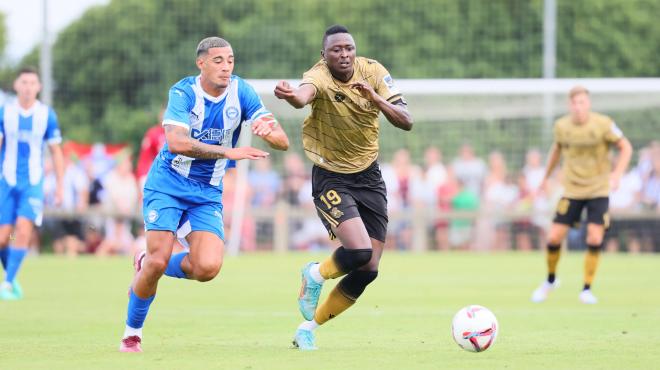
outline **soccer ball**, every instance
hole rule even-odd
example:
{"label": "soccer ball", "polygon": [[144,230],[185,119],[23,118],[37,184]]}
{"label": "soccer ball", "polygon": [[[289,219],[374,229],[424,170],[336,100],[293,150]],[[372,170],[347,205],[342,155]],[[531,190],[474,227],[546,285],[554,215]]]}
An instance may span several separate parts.
{"label": "soccer ball", "polygon": [[496,340],[499,328],[497,320],[494,314],[488,309],[482,306],[476,305],[470,305],[459,310],[452,319],[452,334],[455,341],[460,347],[467,351],[474,352],[482,352],[489,348]]}

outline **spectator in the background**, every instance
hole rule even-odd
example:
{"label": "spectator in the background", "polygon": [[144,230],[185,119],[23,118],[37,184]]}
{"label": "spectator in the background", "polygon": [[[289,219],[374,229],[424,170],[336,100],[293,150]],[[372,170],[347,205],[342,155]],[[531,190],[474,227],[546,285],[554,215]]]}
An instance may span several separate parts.
{"label": "spectator in the background", "polygon": [[141,194],[147,174],[148,173],[152,163],[162,148],[165,143],[165,132],[162,124],[164,111],[162,109],[159,115],[159,122],[146,131],[142,140],[137,164],[136,173],[137,180],[139,185],[140,193]]}
{"label": "spectator in the background", "polygon": [[284,178],[282,192],[283,199],[290,205],[295,206],[299,205],[299,199],[298,195],[300,191],[309,177],[303,160],[299,154],[295,152],[287,152],[284,157]]}
{"label": "spectator in the background", "polygon": [[449,244],[452,249],[468,250],[472,248],[474,239],[474,221],[469,214],[475,212],[479,209],[479,195],[465,185],[461,180],[456,180],[457,192],[451,200],[452,211],[463,213],[450,221],[449,230]]}
{"label": "spectator in the background", "polygon": [[269,156],[262,160],[256,161],[252,165],[252,167],[248,175],[248,182],[252,190],[251,205],[254,207],[271,207],[275,205],[277,197],[281,190],[282,184],[282,180],[278,172],[272,169],[272,163]]}
{"label": "spectator in the background", "polygon": [[545,169],[543,164],[541,152],[537,148],[532,148],[526,152],[525,163],[522,172],[524,178],[526,189],[535,196],[541,184],[542,184],[545,173]]}
{"label": "spectator in the background", "polygon": [[[632,219],[625,217],[619,218],[618,214],[625,213],[629,213],[638,210],[640,205],[642,185],[642,179],[637,168],[634,168],[621,177],[618,188],[614,189],[610,192],[609,203],[610,214],[613,220],[606,234],[606,250],[610,252],[615,252],[620,250],[621,244],[625,245],[628,251],[634,253],[640,252],[641,248],[638,232],[638,229],[643,225],[644,221]],[[615,159],[612,163],[616,163]]]}
{"label": "spectator in the background", "polygon": [[85,250],[83,241],[84,237],[83,222],[79,216],[87,211],[89,202],[89,182],[84,170],[77,158],[74,161],[71,153],[65,153],[64,157],[65,169],[63,184],[64,191],[61,209],[69,214],[60,220],[59,227],[56,233],[56,238],[53,244],[54,253],[63,254],[72,257]]}
{"label": "spectator in the background", "polygon": [[481,194],[481,187],[487,172],[487,168],[485,163],[481,158],[477,158],[471,145],[466,143],[462,145],[459,151],[459,155],[452,163],[452,168],[457,179],[464,184],[464,186],[476,194]]}
{"label": "spectator in the background", "polygon": [[103,238],[103,233],[104,219],[101,213],[103,209],[103,200],[105,196],[102,179],[98,167],[98,162],[88,157],[84,162],[85,171],[88,177],[89,189],[89,197],[88,208],[89,210],[86,221],[86,226],[84,232],[84,240],[86,253],[95,253]]}
{"label": "spectator in the background", "polygon": [[415,200],[415,195],[421,194],[421,169],[411,161],[410,153],[407,149],[404,148],[396,150],[392,159],[391,166],[395,176],[397,184],[396,191],[389,190],[393,197],[397,198],[395,202],[400,205],[400,211],[404,212],[404,216],[390,222],[389,226],[393,232],[388,234],[395,238],[395,247],[398,249],[407,249],[411,247],[412,239],[411,211]]}
{"label": "spectator in the background", "polygon": [[125,152],[117,155],[117,164],[113,170],[106,176],[104,187],[106,196],[104,200],[104,209],[113,216],[106,218],[105,233],[105,238],[96,251],[97,255],[102,256],[113,254],[128,254],[132,253],[133,239],[131,228],[132,219],[137,215],[138,187],[133,171],[130,153]]}
{"label": "spectator in the background", "polygon": [[509,181],[507,164],[503,155],[497,151],[493,151],[489,156],[489,165],[488,174],[484,182],[482,201],[482,205],[477,227],[477,248],[484,249],[505,250],[510,248],[510,232],[509,234],[510,221],[501,215],[504,213],[512,211],[514,204],[518,197],[518,187]]}
{"label": "spectator in the background", "polygon": [[442,152],[436,147],[431,146],[426,149],[424,153],[424,167],[422,173],[422,177],[419,189],[414,189],[413,193],[415,196],[421,203],[426,205],[437,204],[438,200],[437,197],[439,187],[444,184],[447,178],[447,170],[442,162]]}
{"label": "spectator in the background", "polygon": [[[304,162],[301,156],[295,152],[287,152],[284,156],[284,168],[283,181],[281,195],[286,204],[290,206],[300,206],[300,200],[299,195],[304,185],[309,177],[308,172],[306,171]],[[303,222],[296,220],[290,223],[289,228],[291,233],[294,233],[298,231],[303,227]]]}
{"label": "spectator in the background", "polygon": [[550,212],[551,202],[548,200],[551,194],[540,190],[545,171],[542,154],[538,149],[532,148],[527,151],[525,158],[525,162],[521,175],[518,179],[519,193],[516,209],[523,212],[531,213],[531,217],[520,219],[513,225],[513,231],[516,242],[516,248],[520,250],[525,250],[532,249],[535,244],[541,249],[545,243],[545,231],[548,226],[546,213]]}
{"label": "spectator in the background", "polygon": [[222,202],[223,206],[223,219],[225,234],[227,241],[231,238],[233,228],[240,227],[240,249],[244,251],[252,251],[256,250],[256,230],[254,220],[248,212],[243,213],[242,225],[236,225],[233,218],[234,208],[240,205],[235,202],[241,202],[240,206],[244,207],[246,211],[253,192],[248,183],[244,184],[245,188],[245,196],[241,199],[237,199],[236,192],[239,185],[237,182],[238,178],[236,169],[227,170],[223,178]]}
{"label": "spectator in the background", "polygon": [[[272,169],[270,157],[266,157],[261,160],[252,163],[252,168],[248,175],[248,183],[251,189],[251,199],[250,203],[252,207],[261,208],[272,209],[275,205],[282,186],[282,181],[278,172]],[[256,241],[259,248],[268,249],[272,249],[272,243],[274,234],[273,223],[273,219],[264,219],[256,222]]]}
{"label": "spectator in the background", "polygon": [[[643,208],[660,214],[660,146],[652,145],[649,152],[651,168],[643,184],[641,197]],[[642,246],[642,251],[657,251],[660,246],[660,222],[657,217],[646,222],[643,229]]]}
{"label": "spectator in the background", "polygon": [[[452,211],[452,201],[459,191],[459,186],[452,169],[450,167],[446,173],[446,178],[443,184],[439,186],[437,194],[437,200],[438,210],[442,215]],[[441,250],[450,250],[449,233],[449,220],[444,218],[436,220],[435,227],[435,233],[436,249]]]}

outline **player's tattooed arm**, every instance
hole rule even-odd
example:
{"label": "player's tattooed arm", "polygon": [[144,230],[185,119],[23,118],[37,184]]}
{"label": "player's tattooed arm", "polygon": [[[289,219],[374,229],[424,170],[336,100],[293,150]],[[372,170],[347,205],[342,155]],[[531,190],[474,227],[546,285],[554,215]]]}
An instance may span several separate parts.
{"label": "player's tattooed arm", "polygon": [[248,159],[259,159],[268,156],[268,153],[252,147],[228,148],[217,145],[212,145],[203,143],[190,137],[187,128],[175,125],[164,125],[167,144],[170,152],[198,159],[220,159],[225,158],[233,160]]}
{"label": "player's tattooed arm", "polygon": [[413,119],[403,99],[399,99],[394,103],[390,103],[377,93],[375,91],[366,81],[360,81],[351,85],[351,87],[357,90],[363,97],[372,101],[382,112],[390,123],[399,128],[406,131],[411,131],[413,124]]}

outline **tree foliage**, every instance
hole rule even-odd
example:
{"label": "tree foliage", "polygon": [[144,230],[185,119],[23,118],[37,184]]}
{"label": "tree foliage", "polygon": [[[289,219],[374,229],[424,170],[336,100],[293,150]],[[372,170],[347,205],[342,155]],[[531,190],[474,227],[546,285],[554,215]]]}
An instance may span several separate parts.
{"label": "tree foliage", "polygon": [[[237,60],[235,73],[248,78],[299,78],[304,71],[320,58],[321,38],[326,27],[335,23],[345,24],[355,36],[359,54],[378,59],[398,78],[483,78],[542,77],[543,0],[484,1],[480,0],[414,0],[403,2],[380,0],[337,0],[329,2],[308,0],[218,0],[211,2],[200,0],[115,0],[107,5],[90,9],[77,21],[60,33],[54,47],[55,104],[68,137],[80,140],[127,141],[137,143],[145,129],[155,122],[158,112],[165,102],[168,88],[183,76],[199,73],[194,64],[196,43],[205,36],[220,35],[232,42]],[[656,60],[660,52],[660,25],[653,16],[660,13],[660,2],[651,0],[558,0],[558,50],[557,73],[558,77],[631,77],[660,75],[660,65]],[[36,51],[30,56],[36,60]]]}

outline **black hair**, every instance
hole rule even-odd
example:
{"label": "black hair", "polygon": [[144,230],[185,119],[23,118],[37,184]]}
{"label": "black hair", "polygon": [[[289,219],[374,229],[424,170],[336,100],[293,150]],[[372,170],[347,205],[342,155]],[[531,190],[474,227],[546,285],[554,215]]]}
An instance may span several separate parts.
{"label": "black hair", "polygon": [[328,36],[335,34],[344,33],[350,33],[346,27],[341,25],[333,25],[326,29],[326,30],[323,37],[322,44],[323,49],[325,49],[325,47]]}

